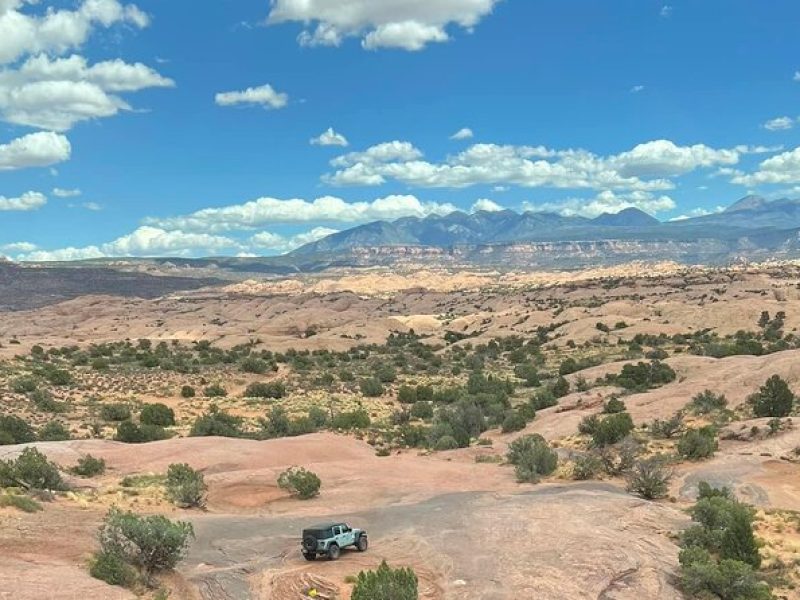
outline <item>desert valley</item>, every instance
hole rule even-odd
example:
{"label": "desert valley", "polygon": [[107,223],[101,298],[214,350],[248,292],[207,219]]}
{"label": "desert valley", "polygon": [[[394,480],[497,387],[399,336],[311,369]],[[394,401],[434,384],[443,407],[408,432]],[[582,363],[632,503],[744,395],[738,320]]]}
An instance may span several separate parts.
{"label": "desert valley", "polygon": [[[800,392],[800,263],[780,263],[716,268],[637,263],[570,272],[518,272],[374,269],[199,284],[188,269],[183,288],[167,277],[164,295],[87,294],[2,312],[0,380],[3,400],[0,457],[13,466],[27,448],[37,448],[61,475],[55,491],[35,491],[23,477],[0,496],[0,590],[13,590],[13,598],[298,598],[348,598],[358,572],[387,564],[415,570],[421,598],[682,598],[690,577],[678,561],[702,481],[750,506],[759,564],[751,572],[779,598],[800,598],[800,433],[796,400],[777,408],[768,402],[773,376]],[[126,589],[97,579],[98,531],[112,508],[140,515],[161,515],[194,528],[183,560]],[[338,561],[305,561],[298,546],[302,527],[328,519],[367,529],[371,547],[364,554],[346,551]],[[197,503],[175,492],[170,465],[185,465],[203,477]],[[277,482],[293,466],[315,473],[321,486],[309,496]],[[102,279],[130,278],[129,267],[102,271]],[[89,457],[103,462],[103,469],[86,469]]]}

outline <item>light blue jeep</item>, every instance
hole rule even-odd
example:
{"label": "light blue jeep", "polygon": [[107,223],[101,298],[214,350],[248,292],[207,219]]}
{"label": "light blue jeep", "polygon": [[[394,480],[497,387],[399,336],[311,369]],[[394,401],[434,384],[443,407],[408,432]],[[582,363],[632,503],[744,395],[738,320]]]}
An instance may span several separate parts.
{"label": "light blue jeep", "polygon": [[339,558],[342,548],[354,547],[360,552],[366,551],[368,547],[368,539],[366,531],[359,529],[354,529],[345,523],[337,522],[320,524],[304,529],[302,533],[302,553],[307,560],[312,561],[319,556],[325,556],[331,560],[335,560]]}

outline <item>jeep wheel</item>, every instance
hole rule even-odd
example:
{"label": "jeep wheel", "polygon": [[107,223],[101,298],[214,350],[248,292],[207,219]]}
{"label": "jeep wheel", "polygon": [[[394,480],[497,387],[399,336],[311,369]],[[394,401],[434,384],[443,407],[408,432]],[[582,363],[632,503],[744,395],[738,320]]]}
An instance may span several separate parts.
{"label": "jeep wheel", "polygon": [[340,555],[340,547],[336,544],[331,544],[328,550],[327,556],[331,560],[337,560]]}
{"label": "jeep wheel", "polygon": [[302,541],[302,545],[303,549],[307,552],[312,552],[317,549],[317,539],[312,535],[306,535]]}
{"label": "jeep wheel", "polygon": [[359,552],[363,552],[367,550],[368,546],[368,539],[366,535],[361,535],[358,540],[356,545],[357,549]]}
{"label": "jeep wheel", "polygon": [[309,553],[303,552],[303,554],[304,558],[308,561],[314,561],[316,558],[316,553]]}

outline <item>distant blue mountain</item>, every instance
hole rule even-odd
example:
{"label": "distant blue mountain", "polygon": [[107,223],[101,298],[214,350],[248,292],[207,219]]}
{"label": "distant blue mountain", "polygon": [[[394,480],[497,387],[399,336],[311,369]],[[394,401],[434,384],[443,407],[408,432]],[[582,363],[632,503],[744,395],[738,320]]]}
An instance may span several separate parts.
{"label": "distant blue mountain", "polygon": [[605,213],[593,219],[544,212],[480,211],[470,214],[458,211],[443,216],[433,215],[424,218],[406,217],[391,222],[381,221],[365,224],[334,234],[293,251],[289,256],[325,255],[329,257],[358,248],[409,246],[436,248],[541,242],[624,240],[689,242],[700,239],[731,241],[774,230],[789,230],[800,228],[800,201],[787,199],[769,201],[757,196],[746,196],[722,212],[665,223],[636,208],[627,208],[615,214]]}

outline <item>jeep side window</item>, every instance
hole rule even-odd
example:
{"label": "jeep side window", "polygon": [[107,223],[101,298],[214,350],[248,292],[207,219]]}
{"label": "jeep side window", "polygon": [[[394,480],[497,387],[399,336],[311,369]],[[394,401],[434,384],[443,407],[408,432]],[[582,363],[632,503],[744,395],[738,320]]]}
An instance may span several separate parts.
{"label": "jeep side window", "polygon": [[337,536],[341,534],[341,527],[335,527],[334,526],[333,531],[334,536]]}

